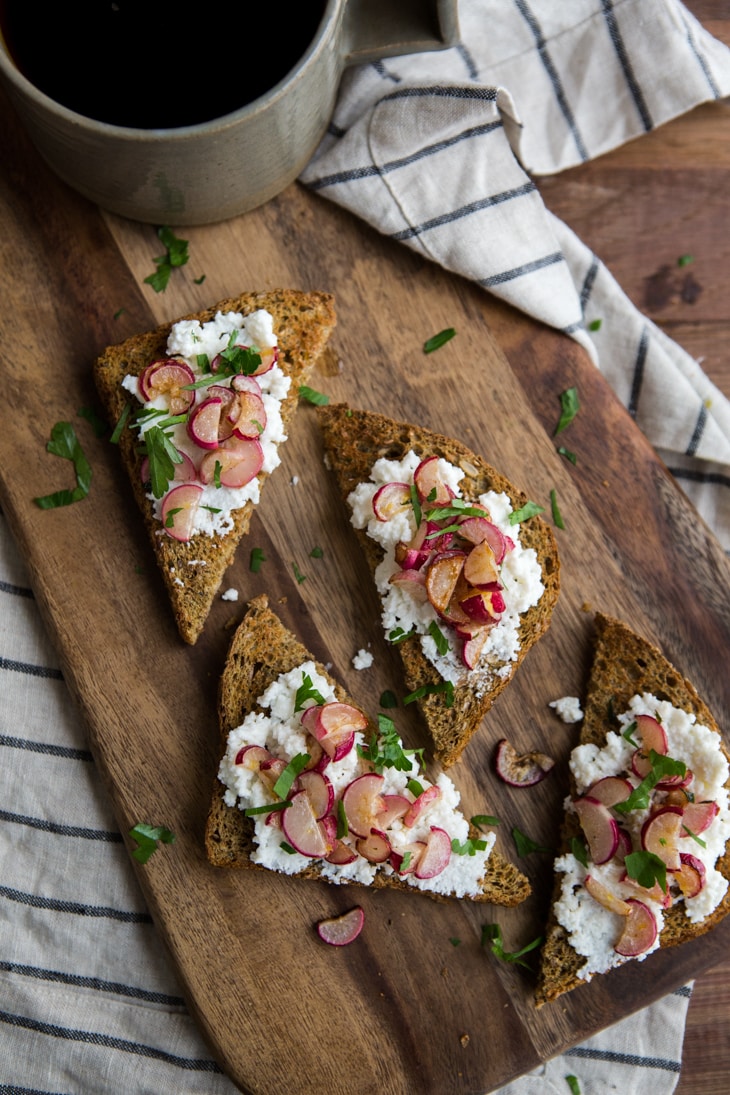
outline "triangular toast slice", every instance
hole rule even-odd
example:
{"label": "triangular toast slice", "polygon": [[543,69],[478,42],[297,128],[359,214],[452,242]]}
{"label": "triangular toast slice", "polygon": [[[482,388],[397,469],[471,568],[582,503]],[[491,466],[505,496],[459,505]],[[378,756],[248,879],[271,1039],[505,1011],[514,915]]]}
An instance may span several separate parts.
{"label": "triangular toast slice", "polygon": [[[219,716],[223,760],[215,784],[205,834],[205,851],[212,866],[239,869],[279,869],[297,877],[423,893],[436,898],[454,896],[505,906],[515,906],[530,894],[529,881],[493,847],[494,835],[480,832],[458,812],[458,796],[451,781],[442,774],[432,785],[418,771],[417,758],[412,754],[400,754],[391,734],[390,755],[409,757],[413,765],[407,776],[417,774],[427,798],[415,809],[416,819],[405,817],[387,824],[382,813],[377,816],[393,853],[404,845],[395,832],[400,829],[409,844],[432,828],[451,823],[440,807],[447,797],[459,819],[462,853],[450,852],[450,866],[479,864],[470,892],[451,892],[448,866],[430,882],[417,881],[407,861],[397,859],[401,875],[380,860],[377,867],[358,853],[358,862],[335,868],[322,857],[285,854],[281,867],[256,861],[258,842],[253,816],[244,814],[245,800],[226,789],[221,779],[228,779],[233,766],[247,764],[239,748],[249,731],[237,731],[240,726],[258,726],[259,741],[263,716],[274,717],[268,701],[259,702],[283,678],[314,682],[321,690],[318,698],[343,704],[363,715],[344,690],[312,656],[271,610],[264,595],[251,601],[245,616],[232,639],[219,688]],[[364,763],[356,746],[344,756],[316,766],[338,791],[328,807],[331,817],[353,817],[344,788],[357,782],[360,774],[381,772],[393,802],[393,766]],[[359,837],[345,825],[329,843],[359,847]],[[363,714],[364,727],[358,740],[367,749],[380,730]],[[258,813],[257,823],[274,832],[276,849],[285,842],[286,831],[269,826]],[[402,791],[411,807],[418,797],[418,788]],[[289,762],[279,728],[278,754]],[[277,794],[267,792],[263,797],[269,803],[277,802]],[[313,761],[316,745],[312,739],[307,739]],[[291,798],[299,785],[295,783],[288,793]],[[420,828],[403,829],[407,822]],[[259,783],[259,775],[251,775],[252,782]],[[352,767],[336,772],[344,764]],[[272,812],[269,822],[278,820]],[[300,712],[293,719],[298,725]]]}
{"label": "triangular toast slice", "polygon": [[[531,647],[547,630],[559,593],[559,560],[555,539],[548,525],[536,515],[511,525],[510,514],[516,514],[529,500],[508,479],[457,440],[372,412],[351,409],[344,403],[316,408],[328,465],[333,469],[345,504],[383,599],[383,624],[386,636],[399,645],[408,692],[415,695],[432,740],[434,755],[445,768],[451,766],[459,757],[493,703],[512,678]],[[468,508],[463,515],[438,501],[440,485],[426,491],[431,481],[426,471],[424,488],[416,492],[416,504],[392,498],[395,533],[386,532],[387,544],[372,538],[392,523],[372,516],[377,503],[370,480],[377,460],[399,462],[397,470],[386,465],[376,477],[381,484],[392,476],[411,486],[420,474],[413,464],[436,468],[436,458],[447,461],[452,491],[455,469],[459,495],[452,501]],[[463,622],[463,604],[478,616],[485,610],[482,590],[463,580],[465,575],[490,583],[504,599],[488,603],[490,614],[485,629]],[[472,560],[464,563],[449,603],[444,607],[444,587],[449,594],[454,547]],[[479,498],[491,492],[487,514],[472,508]],[[438,567],[446,571],[445,582],[433,579]],[[448,663],[438,654],[449,643]],[[393,574],[399,589],[394,609]],[[474,654],[475,644],[486,641],[486,647]],[[423,541],[421,529],[435,525]],[[489,544],[478,542],[486,528]],[[482,567],[469,568],[481,554]],[[397,521],[406,540],[398,541]],[[436,588],[424,598],[424,586]],[[430,519],[438,512],[443,515],[434,523]],[[461,535],[469,527],[470,541]],[[434,556],[439,555],[437,568],[432,567]],[[411,553],[416,543],[420,554]]]}
{"label": "triangular toast slice", "polygon": [[[538,1007],[629,960],[648,960],[655,949],[675,946],[710,931],[730,910],[730,815],[728,811],[728,755],[714,717],[693,686],[667,660],[659,650],[616,619],[598,613],[595,620],[596,638],[579,744],[571,755],[571,800],[564,819],[550,917],[541,954],[536,1000]],[[678,854],[681,871],[673,874],[671,859]],[[615,776],[617,780],[599,785],[598,778]],[[632,800],[625,799],[632,787],[644,790],[637,792]],[[661,860],[669,863],[662,879]]]}
{"label": "triangular toast slice", "polygon": [[[178,355],[167,347],[172,323],[107,348],[93,365],[95,382],[110,422],[114,425],[126,414],[130,415],[119,437],[119,447],[166,586],[181,637],[188,643],[195,643],[204,625],[223,576],[248,528],[260,489],[278,458],[271,455],[285,438],[297,405],[299,386],[305,384],[336,323],[333,299],[328,293],[274,290],[266,292],[250,292],[222,301],[203,312],[182,317],[182,322],[212,323],[219,314],[237,313],[247,318],[262,310],[270,314],[277,350],[265,349],[277,361],[270,373],[254,378],[260,388],[271,387],[265,399],[277,398],[264,429],[254,411],[254,428],[260,435],[249,439],[231,438],[220,444],[258,455],[257,444],[268,454],[260,470],[255,462],[247,473],[251,476],[250,498],[231,512],[229,530],[213,527],[211,534],[197,532],[188,539],[173,539],[191,497],[196,508],[199,496],[207,503],[196,510],[207,519],[221,507],[215,503],[226,483],[221,473],[222,460],[206,455],[216,447],[203,414],[198,421],[207,449],[193,448],[194,469],[201,468],[207,456],[208,490],[214,489],[215,498],[204,497],[198,489],[188,490],[188,481],[200,484],[200,474],[195,475],[186,461],[180,467],[188,478],[179,494],[184,496],[185,505],[170,504],[167,511],[158,515],[151,493],[148,470],[137,429],[129,428],[142,406],[130,380],[123,388],[125,377],[139,378],[151,363]],[[193,410],[212,395],[213,387],[196,389]],[[180,392],[172,387],[156,401],[168,405]],[[291,380],[285,395],[279,371]],[[225,407],[219,421],[219,436],[226,421]],[[249,357],[242,367],[248,370],[256,366]],[[179,469],[167,487],[178,485]],[[228,474],[236,475],[246,463],[242,462]],[[232,372],[239,366],[231,364],[222,370]],[[197,366],[196,354],[186,360]]]}

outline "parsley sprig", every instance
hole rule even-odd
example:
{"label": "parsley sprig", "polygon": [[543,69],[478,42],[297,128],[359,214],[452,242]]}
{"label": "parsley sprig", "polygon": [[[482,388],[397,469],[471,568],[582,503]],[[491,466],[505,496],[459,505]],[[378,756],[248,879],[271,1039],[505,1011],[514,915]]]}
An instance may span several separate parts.
{"label": "parsley sprig", "polygon": [[178,238],[169,227],[164,226],[157,229],[157,235],[166,248],[165,254],[157,257],[153,260],[157,268],[155,272],[144,279],[145,284],[150,284],[157,294],[166,290],[173,268],[184,265],[189,261],[188,248],[188,240]]}
{"label": "parsley sprig", "polygon": [[359,755],[371,763],[376,770],[380,772],[386,767],[395,769],[399,771],[408,772],[413,769],[413,762],[411,757],[418,756],[422,763],[423,750],[408,750],[404,749],[393,720],[383,713],[378,713],[378,735],[373,734],[369,742],[365,745],[358,746]]}
{"label": "parsley sprig", "polygon": [[505,950],[500,924],[485,924],[482,928],[481,942],[483,946],[489,945],[492,952],[498,959],[520,965],[528,969],[530,965],[523,960],[523,956],[539,947],[542,942],[542,936],[538,937],[518,950],[512,952]]}
{"label": "parsley sprig", "polygon": [[73,489],[63,489],[47,495],[37,497],[33,500],[42,509],[52,509],[68,505],[81,500],[88,494],[91,485],[92,471],[90,464],[85,456],[73,427],[69,422],[61,421],[54,425],[46,448],[49,453],[71,461],[75,471],[76,485]]}
{"label": "parsley sprig", "polygon": [[651,793],[658,782],[663,778],[677,775],[683,778],[686,773],[686,766],[683,762],[659,753],[652,749],[649,754],[651,769],[649,773],[625,800],[615,804],[614,809],[621,813],[628,813],[634,810],[642,810],[647,809],[650,803]]}
{"label": "parsley sprig", "polygon": [[144,823],[138,823],[128,832],[136,845],[131,854],[139,863],[146,863],[161,843],[169,844],[175,842],[175,834],[165,826],[154,826]]}

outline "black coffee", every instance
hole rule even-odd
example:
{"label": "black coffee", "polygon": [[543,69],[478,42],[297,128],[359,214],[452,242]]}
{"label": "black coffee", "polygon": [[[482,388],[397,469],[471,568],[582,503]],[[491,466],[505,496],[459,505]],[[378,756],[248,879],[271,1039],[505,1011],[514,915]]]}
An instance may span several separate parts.
{"label": "black coffee", "polygon": [[56,101],[85,116],[112,124],[142,128],[167,128],[201,123],[224,115],[260,97],[282,79],[296,65],[312,41],[324,11],[325,0],[295,0],[274,7],[270,1],[212,0],[192,5],[166,0],[75,0],[35,3],[31,0],[1,0],[0,21],[5,42],[18,68],[34,85]]}

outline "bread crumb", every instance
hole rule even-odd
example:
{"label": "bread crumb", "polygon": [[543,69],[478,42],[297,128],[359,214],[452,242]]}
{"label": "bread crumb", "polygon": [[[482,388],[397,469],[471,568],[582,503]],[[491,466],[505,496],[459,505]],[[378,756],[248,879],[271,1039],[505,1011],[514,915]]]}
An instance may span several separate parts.
{"label": "bread crumb", "polygon": [[239,595],[238,590],[234,588],[229,588],[221,595],[221,599],[225,601],[229,601],[233,602],[238,601]]}
{"label": "bread crumb", "polygon": [[372,666],[374,659],[373,654],[364,648],[359,650],[357,654],[352,659],[352,665],[357,670],[362,670]]}
{"label": "bread crumb", "polygon": [[460,1043],[464,1049],[468,1045],[470,1038],[469,1034],[465,1033],[460,1036]]}

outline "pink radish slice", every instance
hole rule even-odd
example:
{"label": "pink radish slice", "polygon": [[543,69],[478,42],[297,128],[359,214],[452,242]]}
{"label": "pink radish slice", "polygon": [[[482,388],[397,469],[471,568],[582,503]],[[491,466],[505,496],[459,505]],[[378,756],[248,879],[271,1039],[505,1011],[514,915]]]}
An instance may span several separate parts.
{"label": "pink radish slice", "polygon": [[170,413],[174,415],[185,414],[194,402],[195,394],[193,390],[184,390],[186,385],[195,383],[195,375],[185,362],[170,358],[153,362],[143,370],[138,380],[138,389],[145,402],[150,402],[162,395],[167,398]]}
{"label": "pink radish slice", "polygon": [[[183,483],[194,481],[197,477],[197,471],[191,458],[183,451],[177,450],[182,459],[179,463],[175,463],[174,468],[174,481]],[[142,462],[140,469],[140,476],[143,483],[147,483],[150,477],[149,472],[149,458],[145,457]]]}
{"label": "pink radish slice", "polygon": [[206,484],[214,484],[217,464],[221,486],[238,489],[248,484],[259,474],[263,465],[264,454],[260,442],[253,439],[245,440],[231,437],[218,448],[206,454],[201,461],[199,474],[202,482]]}
{"label": "pink radish slice", "polygon": [[233,432],[237,437],[246,438],[257,438],[264,432],[267,422],[267,415],[262,397],[252,392],[237,392],[236,407],[233,412],[234,416]]}
{"label": "pink radish slice", "polygon": [[287,840],[295,850],[308,857],[321,858],[330,853],[332,849],[328,841],[325,827],[316,817],[308,796],[305,791],[298,791],[290,797],[290,806],[283,811],[282,822],[282,829]]}
{"label": "pink radish slice", "polygon": [[544,779],[554,766],[554,760],[546,754],[536,751],[519,754],[507,739],[503,739],[498,743],[495,761],[496,772],[504,782],[511,786],[518,787],[525,787],[532,786]]}
{"label": "pink radish slice", "polygon": [[193,535],[196,517],[201,497],[203,492],[201,487],[192,483],[184,483],[168,492],[163,500],[161,508],[161,519],[164,530],[171,538],[186,543]]}
{"label": "pink radish slice", "polygon": [[209,396],[194,408],[187,421],[187,432],[196,445],[207,450],[217,449],[219,443],[219,429],[223,404],[222,399],[218,396]]}
{"label": "pink radish slice", "polygon": [[361,932],[364,922],[364,911],[359,905],[337,917],[330,918],[320,921],[317,925],[317,933],[324,942],[334,946],[344,946],[354,941]]}
{"label": "pink radish slice", "polygon": [[236,755],[234,763],[249,770],[258,771],[262,763],[268,763],[275,759],[273,755],[265,747],[252,744],[241,748]]}
{"label": "pink radish slice", "polygon": [[258,353],[261,358],[261,364],[249,375],[258,376],[262,375],[270,370],[278,360],[279,356],[279,349],[277,345],[272,347],[251,347]]}
{"label": "pink radish slice", "polygon": [[391,852],[391,845],[387,835],[381,830],[372,827],[367,837],[359,837],[356,842],[356,847],[359,854],[371,863],[381,863],[387,861]]}
{"label": "pink radish slice", "polygon": [[681,832],[683,812],[681,807],[665,806],[657,810],[647,818],[642,827],[641,834],[642,848],[657,855],[666,865],[669,870],[677,870],[680,866],[680,857],[678,842]]}
{"label": "pink radish slice", "polygon": [[403,823],[406,828],[412,827],[426,810],[441,798],[441,790],[437,785],[432,785],[418,795],[414,802],[410,805],[403,818]]}
{"label": "pink radish slice", "polygon": [[598,800],[608,807],[611,807],[626,800],[632,792],[633,788],[630,782],[622,777],[608,776],[600,779],[590,786],[585,793]]}
{"label": "pink radish slice", "polygon": [[630,907],[629,914],[625,921],[624,928],[620,938],[614,948],[618,954],[628,957],[636,957],[647,951],[655,942],[657,934],[657,923],[654,914],[646,904],[634,898],[629,898],[627,903]]}
{"label": "pink radish slice", "polygon": [[461,521],[459,525],[459,534],[474,544],[478,544],[482,542],[487,542],[491,548],[497,564],[501,563],[509,547],[514,547],[513,542],[501,532],[501,530],[486,517],[480,517],[470,516]]}
{"label": "pink radish slice", "polygon": [[323,819],[332,809],[335,797],[332,782],[323,774],[313,769],[301,771],[298,777],[298,786],[306,792],[315,815],[318,820]]}
{"label": "pink radish slice", "polygon": [[454,496],[453,490],[443,481],[439,465],[439,458],[435,456],[424,459],[416,468],[414,474],[414,482],[421,503],[435,507],[448,504]]}
{"label": "pink radish slice", "polygon": [[402,795],[396,794],[383,795],[384,808],[378,815],[378,824],[382,829],[386,830],[392,825],[394,821],[403,817],[411,807],[411,803],[409,799]]}
{"label": "pink radish slice", "polygon": [[682,819],[681,836],[685,837],[702,833],[707,829],[719,812],[719,805],[713,801],[689,802],[683,807]]}
{"label": "pink radish slice", "polygon": [[414,872],[419,860],[426,848],[426,841],[417,841],[403,845],[399,851],[393,850],[390,856],[390,863],[395,872],[401,876],[405,876]]}
{"label": "pink radish slice", "polygon": [[345,787],[341,799],[350,831],[357,836],[366,837],[372,828],[379,824],[379,816],[384,808],[384,800],[381,792],[384,780],[384,776],[373,772],[358,776]]}
{"label": "pink radish slice", "polygon": [[485,540],[472,548],[466,559],[463,572],[466,580],[473,586],[483,588],[499,581],[499,570],[495,554],[490,544]]}
{"label": "pink radish slice", "polygon": [[574,807],[582,826],[589,848],[591,858],[595,864],[599,865],[609,861],[617,850],[620,841],[618,824],[604,804],[588,796],[584,796],[574,801]]}
{"label": "pink radish slice", "polygon": [[610,911],[625,916],[629,916],[631,909],[628,902],[616,895],[597,878],[589,874],[585,876],[584,884],[587,891],[597,902]]}
{"label": "pink radish slice", "polygon": [[336,839],[333,849],[325,858],[330,863],[341,866],[349,864],[353,862],[358,858],[356,852],[347,844],[343,840]]}
{"label": "pink radish slice", "polygon": [[447,866],[451,857],[451,839],[448,833],[441,828],[432,826],[426,841],[426,846],[416,865],[415,872],[416,877],[420,879],[430,879],[440,874]]}
{"label": "pink radish slice", "polygon": [[680,853],[680,866],[672,875],[685,899],[696,896],[704,888],[706,877],[706,870],[702,861],[697,857],[688,853]]}
{"label": "pink radish slice", "polygon": [[438,554],[429,565],[426,577],[426,589],[429,600],[438,613],[442,614],[447,610],[466,558],[465,553],[461,551],[450,551]]}
{"label": "pink radish slice", "polygon": [[465,666],[470,670],[474,669],[479,665],[489,634],[489,628],[483,627],[465,640],[462,649],[462,660]]}
{"label": "pink radish slice", "polygon": [[367,718],[359,709],[349,704],[338,702],[332,702],[307,708],[302,714],[301,721],[306,730],[316,738],[324,750],[333,761],[341,760],[354,746],[355,733],[364,729],[367,725]]}
{"label": "pink radish slice", "polygon": [[411,496],[409,484],[400,482],[390,482],[379,487],[373,497],[372,504],[375,517],[380,521],[388,521],[411,506]]}

